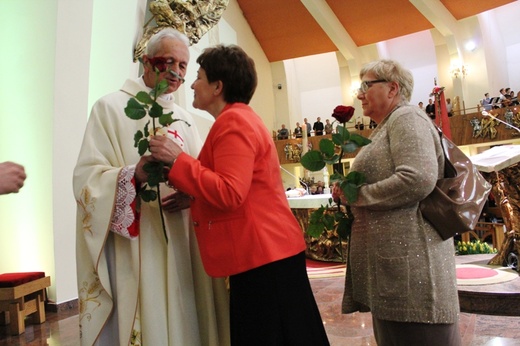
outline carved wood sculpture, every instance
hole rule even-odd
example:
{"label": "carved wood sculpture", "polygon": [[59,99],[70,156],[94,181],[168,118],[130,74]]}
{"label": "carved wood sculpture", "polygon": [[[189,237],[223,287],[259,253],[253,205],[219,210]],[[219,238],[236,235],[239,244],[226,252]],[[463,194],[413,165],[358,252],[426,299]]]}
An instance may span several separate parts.
{"label": "carved wood sculpture", "polygon": [[[165,27],[171,27],[187,35],[191,44],[197,43],[203,35],[209,31],[213,26],[217,24],[228,4],[230,0],[155,0],[150,3],[149,9],[153,16],[144,26],[144,32],[143,36],[136,46],[134,52],[134,62],[140,59],[145,52],[147,43],[151,37]],[[148,25],[153,21],[155,21],[155,25]]]}
{"label": "carved wood sculpture", "polygon": [[506,266],[508,262],[508,257],[510,253],[520,254],[520,162],[496,172],[484,173],[485,178],[493,185],[492,192],[496,199],[501,211],[507,231],[504,238],[500,251],[488,262],[490,264]]}

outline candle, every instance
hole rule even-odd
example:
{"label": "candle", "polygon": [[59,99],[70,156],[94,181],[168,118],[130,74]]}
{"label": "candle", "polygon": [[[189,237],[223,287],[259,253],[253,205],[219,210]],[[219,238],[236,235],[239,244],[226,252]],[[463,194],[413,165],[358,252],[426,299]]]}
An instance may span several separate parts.
{"label": "candle", "polygon": [[[307,126],[304,122],[302,125],[302,156],[306,154],[308,151],[308,141],[307,130],[306,128]],[[306,169],[304,167],[304,176],[307,180],[309,178],[310,174],[310,172]]]}
{"label": "candle", "polygon": [[302,155],[303,155],[308,152],[308,141],[306,125],[307,126],[304,122],[304,124],[302,124]]}

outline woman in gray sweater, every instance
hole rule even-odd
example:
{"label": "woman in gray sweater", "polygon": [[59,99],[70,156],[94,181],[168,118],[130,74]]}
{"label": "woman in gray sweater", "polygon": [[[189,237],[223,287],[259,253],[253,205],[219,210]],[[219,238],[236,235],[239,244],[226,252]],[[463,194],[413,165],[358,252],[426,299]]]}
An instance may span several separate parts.
{"label": "woman in gray sweater", "polygon": [[416,106],[409,105],[413,86],[413,78],[410,72],[392,60],[380,60],[367,65],[360,71],[361,85],[357,97],[362,102],[363,114],[379,124],[370,137],[373,142],[360,150],[351,169],[366,174],[366,184],[360,187],[357,201],[351,205],[354,216],[342,311],[346,313],[371,311],[375,337],[378,345],[461,345],[458,323],[459,313],[453,240],[443,241],[432,225],[424,219],[418,205],[433,189],[438,178],[442,177],[444,169],[444,159],[438,133],[429,117]]}

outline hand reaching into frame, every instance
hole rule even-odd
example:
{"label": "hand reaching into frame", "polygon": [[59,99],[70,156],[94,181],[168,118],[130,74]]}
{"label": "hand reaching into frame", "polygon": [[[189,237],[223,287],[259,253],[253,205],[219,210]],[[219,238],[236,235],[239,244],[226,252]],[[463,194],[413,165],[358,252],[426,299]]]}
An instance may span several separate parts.
{"label": "hand reaching into frame", "polygon": [[26,178],[26,174],[23,166],[12,162],[4,162],[0,164],[0,195],[12,193],[17,193],[23,186]]}

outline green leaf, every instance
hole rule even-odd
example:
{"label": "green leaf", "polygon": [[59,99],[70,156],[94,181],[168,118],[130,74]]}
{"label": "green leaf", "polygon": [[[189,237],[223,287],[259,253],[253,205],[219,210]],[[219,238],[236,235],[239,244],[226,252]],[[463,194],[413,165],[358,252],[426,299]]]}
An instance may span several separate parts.
{"label": "green leaf", "polygon": [[324,168],[325,167],[325,163],[322,156],[321,152],[320,152],[316,150],[311,150],[306,153],[306,154],[302,156],[301,161],[301,163],[305,169],[312,171],[318,171]]}
{"label": "green leaf", "polygon": [[146,108],[135,99],[134,98],[130,98],[127,103],[127,105],[124,110],[126,115],[130,118],[134,120],[138,120],[141,119],[146,116]]}
{"label": "green leaf", "polygon": [[[155,87],[150,93],[151,96],[154,97],[155,100],[160,96],[166,92],[169,86],[169,85],[166,79],[164,79],[156,83]],[[156,70],[156,75],[158,78],[159,74],[159,71]]]}
{"label": "green leaf", "polygon": [[158,97],[166,92],[169,87],[169,84],[167,80],[166,79],[162,79],[157,85],[156,92],[156,97]]}
{"label": "green leaf", "polygon": [[171,112],[169,113],[160,115],[158,121],[159,119],[159,123],[163,126],[169,126],[170,124],[174,122],[173,117],[172,119],[173,112]]}
{"label": "green leaf", "polygon": [[330,215],[332,214],[326,212],[326,213],[323,214],[322,222],[323,222],[325,230],[332,231],[333,231],[336,223],[335,220],[334,215]]}
{"label": "green leaf", "polygon": [[135,98],[142,103],[147,104],[152,104],[154,101],[150,95],[147,92],[141,91],[139,92],[138,92]]}
{"label": "green leaf", "polygon": [[328,165],[332,165],[340,161],[340,156],[338,154],[334,154],[331,158],[325,158],[323,159],[326,164]]}
{"label": "green leaf", "polygon": [[148,139],[145,138],[140,141],[139,140],[138,147],[138,152],[140,156],[144,155],[148,149],[149,147],[149,143]]}
{"label": "green leaf", "polygon": [[345,176],[343,174],[337,173],[336,171],[330,176],[330,180],[333,181],[341,181],[345,180]]}
{"label": "green leaf", "polygon": [[356,143],[352,142],[347,142],[349,143],[346,143],[341,146],[343,151],[346,152],[353,152],[357,150],[358,149],[358,145]]}
{"label": "green leaf", "polygon": [[150,136],[149,127],[150,121],[149,121],[145,124],[144,129],[144,137],[148,137]]}
{"label": "green leaf", "polygon": [[163,113],[163,107],[156,102],[155,101],[152,105],[149,113],[150,117],[155,118],[156,118],[160,117]]}
{"label": "green leaf", "polygon": [[332,157],[334,154],[335,150],[335,146],[332,140],[325,138],[326,139],[321,139],[319,143],[319,148],[322,153],[329,157]]}
{"label": "green leaf", "polygon": [[134,135],[134,147],[138,147],[138,144],[140,140],[144,137],[142,131],[138,130]]}
{"label": "green leaf", "polygon": [[341,218],[338,223],[336,231],[341,238],[346,239],[350,236],[352,227],[353,219],[345,218]]}
{"label": "green leaf", "polygon": [[354,184],[358,187],[366,182],[366,178],[365,174],[360,172],[354,171],[350,171],[347,175],[345,179]]}
{"label": "green leaf", "polygon": [[334,143],[335,144],[339,146],[343,145],[345,141],[343,136],[342,135],[338,133],[334,133],[332,136],[332,140]]}
{"label": "green leaf", "polygon": [[316,223],[321,222],[321,220],[326,209],[327,208],[322,205],[321,207],[317,209],[312,212],[309,217],[309,223]]}
{"label": "green leaf", "polygon": [[341,182],[341,187],[346,199],[349,203],[353,203],[357,200],[358,192],[358,186],[355,184],[347,182],[343,182],[342,184]]}
{"label": "green leaf", "polygon": [[364,146],[371,143],[371,140],[365,137],[355,133],[352,133],[350,136],[349,140],[355,143],[359,146]]}
{"label": "green leaf", "polygon": [[344,126],[337,126],[336,131],[337,129],[338,134],[343,138],[343,142],[350,139],[351,134],[350,133]]}
{"label": "green leaf", "polygon": [[153,201],[157,199],[157,193],[155,190],[149,189],[142,189],[139,194],[144,202],[148,202]]}
{"label": "green leaf", "polygon": [[308,229],[307,227],[306,233],[315,238],[319,238],[320,236],[323,232],[325,228],[324,224],[322,223],[317,223],[313,224],[309,224]]}
{"label": "green leaf", "polygon": [[148,172],[148,178],[147,182],[149,186],[154,187],[158,186],[160,182],[161,182],[165,181],[164,174],[163,175],[164,163],[162,162],[158,162],[152,161],[154,162],[149,162],[144,165],[143,164],[143,169],[147,174]]}

